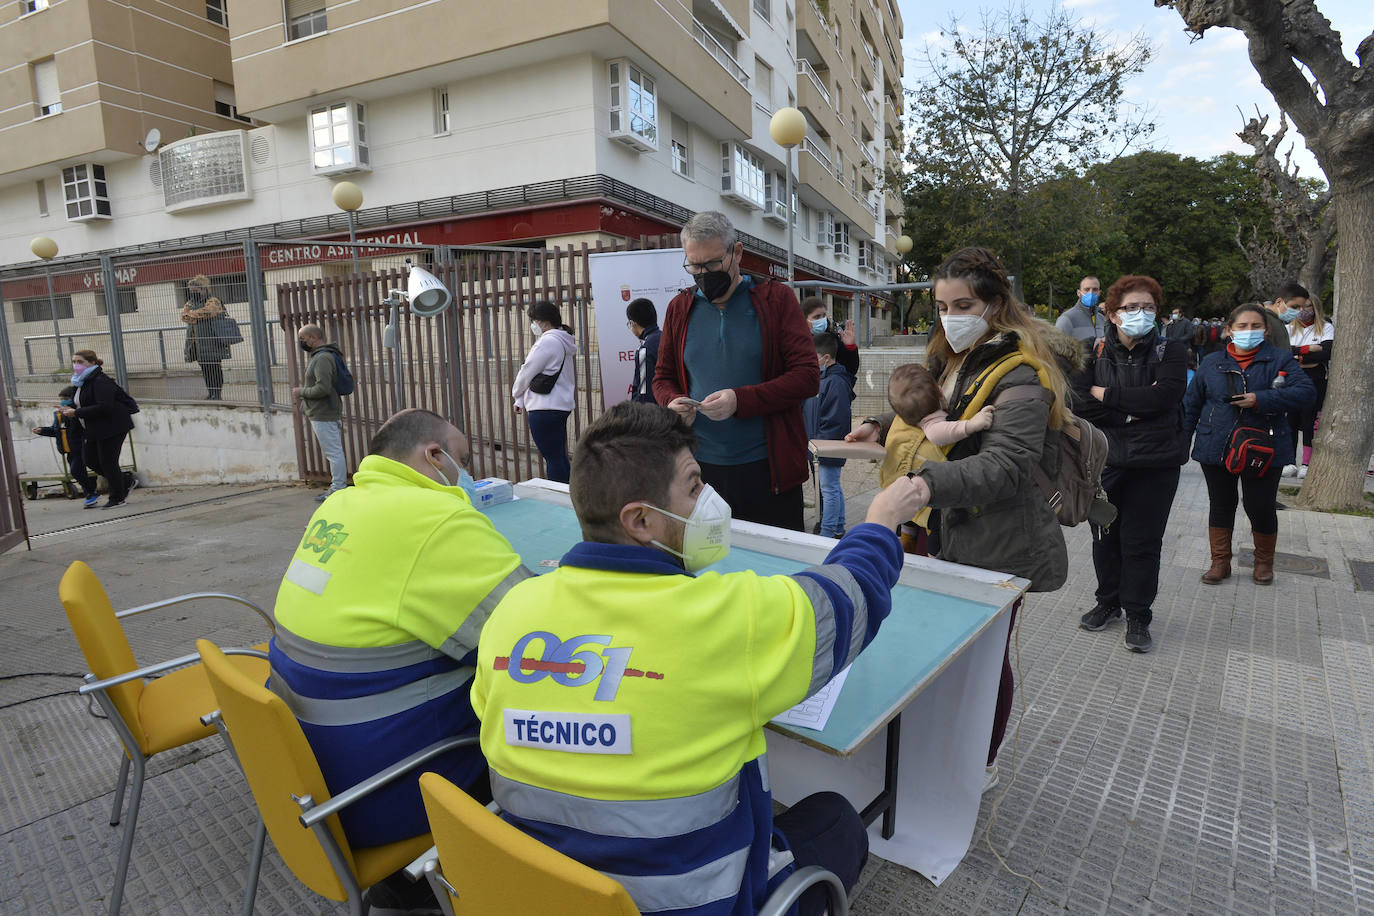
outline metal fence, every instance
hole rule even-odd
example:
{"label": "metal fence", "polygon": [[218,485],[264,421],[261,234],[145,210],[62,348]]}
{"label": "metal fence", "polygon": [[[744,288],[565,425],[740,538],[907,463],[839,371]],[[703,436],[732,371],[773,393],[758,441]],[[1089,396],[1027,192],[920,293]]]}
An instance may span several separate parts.
{"label": "metal fence", "polygon": [[[587,266],[589,253],[677,245],[677,235],[646,238],[626,244],[543,249],[444,248],[436,250],[424,265],[448,285],[455,298],[453,306],[437,318],[416,317],[402,307],[395,330],[400,352],[382,345],[390,310],[381,303],[391,289],[405,288],[405,273],[398,264],[370,272],[313,278],[283,283],[273,290],[281,332],[289,341],[306,323],[320,326],[329,340],[339,343],[357,383],[355,394],[344,399],[345,450],[352,470],[364,454],[369,440],[384,420],[400,407],[423,407],[455,419],[471,436],[474,475],[520,480],[542,475],[542,464],[523,417],[513,414],[510,392],[519,367],[532,344],[526,311],[533,302],[546,299],[556,303],[578,339],[576,403],[569,430],[570,443],[602,409],[599,357]],[[302,479],[328,480],[328,467],[301,414],[296,415],[298,457]],[[285,349],[287,376],[301,379],[304,361],[294,346]]]}
{"label": "metal fence", "polygon": [[28,531],[23,506],[18,469],[11,436],[11,428],[7,411],[8,403],[4,396],[5,388],[4,381],[0,378],[0,554],[21,543],[27,543]]}

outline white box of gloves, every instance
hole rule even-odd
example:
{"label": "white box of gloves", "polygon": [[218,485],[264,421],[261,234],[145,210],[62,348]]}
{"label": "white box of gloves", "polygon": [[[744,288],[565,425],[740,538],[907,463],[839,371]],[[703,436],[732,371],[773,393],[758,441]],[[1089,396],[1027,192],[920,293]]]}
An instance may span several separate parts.
{"label": "white box of gloves", "polygon": [[474,505],[481,510],[510,501],[514,498],[512,482],[503,479],[491,477],[475,481],[474,492]]}

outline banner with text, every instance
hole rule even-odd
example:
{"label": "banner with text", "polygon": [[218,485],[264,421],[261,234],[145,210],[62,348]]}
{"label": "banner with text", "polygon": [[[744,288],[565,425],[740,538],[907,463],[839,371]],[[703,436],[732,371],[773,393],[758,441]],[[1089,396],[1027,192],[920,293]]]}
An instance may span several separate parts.
{"label": "banner with text", "polygon": [[629,398],[639,342],[627,327],[625,308],[633,299],[646,298],[654,303],[660,325],[664,319],[669,302],[683,288],[691,284],[682,267],[685,252],[680,248],[620,252],[590,253],[588,269],[594,303],[601,365],[603,399],[606,409]]}

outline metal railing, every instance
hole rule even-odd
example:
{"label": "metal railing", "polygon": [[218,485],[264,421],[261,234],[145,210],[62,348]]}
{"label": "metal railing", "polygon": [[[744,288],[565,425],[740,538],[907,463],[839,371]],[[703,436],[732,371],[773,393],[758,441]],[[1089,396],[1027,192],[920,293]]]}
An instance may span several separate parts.
{"label": "metal railing", "polygon": [[810,4],[816,15],[823,29],[827,34],[831,34],[831,30],[827,12],[817,0],[809,0]]}
{"label": "metal railing", "polygon": [[698,19],[692,18],[692,34],[705,50],[714,58],[745,88],[749,88],[750,82],[748,74],[733,56]]}
{"label": "metal railing", "polygon": [[[154,364],[164,372],[174,365],[180,367],[184,362],[180,356],[181,346],[180,339],[186,335],[186,324],[144,328],[127,328],[122,330],[122,336],[126,342],[141,335],[156,335],[158,359]],[[86,349],[76,345],[76,340],[90,338],[107,340],[111,337],[108,328],[88,331],[64,332],[59,336],[65,343],[69,355],[78,349]],[[54,341],[54,334],[28,335],[23,338],[23,346],[28,375],[38,375],[42,370],[36,369],[31,348],[34,342]],[[269,334],[268,340],[270,359],[269,365],[275,367],[281,365],[275,338]],[[173,342],[175,358],[169,363],[166,337],[167,333],[175,333],[178,340]],[[247,321],[235,321],[245,341],[251,336],[251,323]],[[270,318],[265,322],[270,327],[281,324],[278,319]],[[133,364],[128,367],[135,371],[148,365]]]}
{"label": "metal railing", "polygon": [[797,76],[807,76],[813,84],[828,105],[830,102],[830,94],[824,83],[819,77],[809,60],[805,58],[798,58],[797,63],[798,67],[797,72]]}
{"label": "metal railing", "polygon": [[827,172],[833,171],[835,167],[829,156],[822,147],[808,135],[801,142],[800,147],[803,151],[807,152],[825,167]]}

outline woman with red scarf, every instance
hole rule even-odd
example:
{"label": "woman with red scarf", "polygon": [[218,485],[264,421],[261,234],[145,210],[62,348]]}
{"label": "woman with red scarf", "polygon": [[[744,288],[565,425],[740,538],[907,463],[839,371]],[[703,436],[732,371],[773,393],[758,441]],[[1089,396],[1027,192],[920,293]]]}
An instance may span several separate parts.
{"label": "woman with red scarf", "polygon": [[[1289,351],[1265,342],[1266,324],[1262,305],[1251,303],[1237,307],[1226,321],[1231,340],[1224,349],[1205,357],[1184,397],[1185,432],[1194,435],[1192,457],[1200,463],[1208,487],[1211,565],[1200,581],[1216,585],[1231,575],[1232,539],[1237,502],[1237,481],[1254,540],[1253,580],[1265,586],[1273,582],[1273,561],[1277,537],[1277,516],[1275,505],[1282,467],[1292,462],[1294,451],[1287,415],[1314,402],[1317,390]],[[1233,473],[1224,464],[1236,432],[1241,426],[1266,431],[1273,451],[1266,466]]]}

